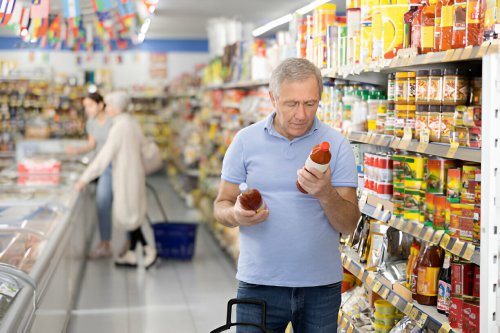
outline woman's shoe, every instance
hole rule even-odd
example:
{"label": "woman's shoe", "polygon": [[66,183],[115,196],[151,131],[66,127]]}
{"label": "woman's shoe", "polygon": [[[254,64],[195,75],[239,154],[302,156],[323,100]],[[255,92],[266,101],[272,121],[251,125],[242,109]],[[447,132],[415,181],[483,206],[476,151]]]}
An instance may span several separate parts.
{"label": "woman's shoe", "polygon": [[144,248],[144,263],[145,269],[147,269],[154,265],[157,259],[157,252],[155,248],[151,246],[147,245]]}
{"label": "woman's shoe", "polygon": [[137,267],[137,256],[135,251],[128,250],[124,255],[119,257],[115,260],[115,264],[116,266],[129,267]]}
{"label": "woman's shoe", "polygon": [[112,255],[112,250],[103,246],[98,246],[88,254],[88,258],[91,259],[97,259],[111,257]]}

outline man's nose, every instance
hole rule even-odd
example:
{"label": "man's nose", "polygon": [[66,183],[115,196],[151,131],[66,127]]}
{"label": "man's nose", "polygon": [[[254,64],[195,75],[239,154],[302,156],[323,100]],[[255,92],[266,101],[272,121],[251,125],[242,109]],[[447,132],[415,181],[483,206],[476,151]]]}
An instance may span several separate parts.
{"label": "man's nose", "polygon": [[307,113],[305,103],[299,103],[299,105],[295,113],[295,118],[301,120],[306,118],[307,117]]}

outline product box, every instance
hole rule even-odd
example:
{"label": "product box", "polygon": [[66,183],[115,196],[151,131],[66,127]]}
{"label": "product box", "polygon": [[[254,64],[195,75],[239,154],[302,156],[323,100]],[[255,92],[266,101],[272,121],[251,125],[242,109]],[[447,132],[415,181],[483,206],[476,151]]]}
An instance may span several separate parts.
{"label": "product box", "polygon": [[463,199],[467,199],[467,194],[470,182],[480,180],[481,170],[479,165],[464,165],[462,168],[462,187],[460,191],[462,200]]}
{"label": "product box", "polygon": [[460,200],[460,194],[462,187],[462,170],[457,168],[458,169],[449,169],[448,171],[447,184],[447,193],[448,201],[453,202],[459,202]]}
{"label": "product box", "polygon": [[427,161],[427,157],[418,156],[407,156],[405,160],[405,188],[410,189],[425,189],[425,166]]}
{"label": "product box", "polygon": [[470,243],[473,239],[474,220],[472,218],[460,217],[460,234],[459,238],[464,241],[469,241]]}
{"label": "product box", "polygon": [[452,296],[450,299],[450,309],[449,318],[450,326],[454,329],[462,329],[462,322],[463,316],[462,318],[463,299],[461,298]]}
{"label": "product box", "polygon": [[375,6],[373,12],[373,53],[372,58],[377,61],[379,57],[387,59],[392,59],[397,55],[397,51],[403,48],[404,30],[404,15],[408,10],[408,5],[384,5],[380,6]]}
{"label": "product box", "polygon": [[426,167],[426,181],[427,185],[426,189],[428,193],[444,194],[445,192],[447,182],[448,170],[457,166],[454,161],[440,158],[432,158],[427,160]]}
{"label": "product box", "polygon": [[461,296],[472,296],[473,292],[474,278],[474,265],[471,263],[451,263],[451,275],[452,295]]}
{"label": "product box", "polygon": [[469,314],[469,332],[472,333],[480,333],[480,307],[478,303],[471,303],[468,305],[470,309]]}
{"label": "product box", "polygon": [[481,225],[481,210],[480,206],[476,206],[474,215],[473,238],[473,244],[477,246],[481,245],[480,244],[480,239],[481,229],[480,231]]}

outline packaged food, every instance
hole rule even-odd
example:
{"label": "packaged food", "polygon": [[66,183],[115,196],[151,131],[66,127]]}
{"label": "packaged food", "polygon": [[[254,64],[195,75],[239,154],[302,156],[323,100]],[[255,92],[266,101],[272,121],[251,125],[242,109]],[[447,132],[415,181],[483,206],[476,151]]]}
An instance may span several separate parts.
{"label": "packaged food", "polygon": [[461,181],[462,185],[461,190],[461,198],[466,200],[468,197],[467,192],[468,194],[469,183],[478,179],[480,179],[481,171],[480,165],[474,164],[467,164],[462,166],[462,177]]}
{"label": "packaged food", "polygon": [[445,51],[451,49],[452,45],[453,22],[454,10],[453,1],[447,5],[444,5],[441,10],[441,30],[440,47],[440,51]]}
{"label": "packaged food", "polygon": [[428,193],[428,191],[425,195],[424,214],[424,219],[425,223],[433,223],[434,219],[435,206],[434,201],[434,194],[432,193]]}
{"label": "packaged food", "polygon": [[475,210],[474,219],[473,217],[474,222],[473,231],[473,244],[477,246],[481,245],[480,244],[480,239],[481,229],[480,231],[481,226],[480,211],[481,211],[480,207],[476,207]]}
{"label": "packaged food", "polygon": [[452,129],[454,116],[455,107],[453,106],[443,106],[441,115],[440,124],[441,133],[440,134],[440,142],[446,143],[450,143],[450,134]]}
{"label": "packaged food", "polygon": [[481,113],[482,111],[480,106],[470,106],[463,110],[462,121],[463,126],[467,127],[472,128],[472,127],[481,126]]}
{"label": "packaged food", "polygon": [[405,105],[400,104],[396,105],[396,111],[394,129],[394,135],[398,137],[403,137],[404,133],[404,128],[405,128],[407,124],[406,123],[409,105]]}
{"label": "packaged food", "polygon": [[441,158],[428,158],[426,165],[426,181],[427,185],[426,190],[430,193],[444,194],[447,182],[448,170],[456,166],[455,161]]}
{"label": "packaged food", "polygon": [[463,299],[460,297],[454,296],[452,295],[450,299],[450,307],[449,318],[450,326],[454,329],[462,329],[462,319],[463,319],[462,315]]}
{"label": "packaged food", "polygon": [[384,239],[386,235],[388,227],[384,224],[373,219],[370,224],[370,237],[371,241],[370,248],[368,255],[366,268],[369,270],[373,270],[377,268],[381,264],[383,257],[384,251]]}
{"label": "packaged food", "polygon": [[432,4],[427,4],[429,5],[424,6],[421,15],[421,49],[423,54],[435,51],[434,50],[435,32],[435,16],[436,6]]}
{"label": "packaged food", "polygon": [[472,333],[480,333],[480,306],[479,302],[474,300],[469,303],[470,313],[468,318],[469,326],[469,332]]}
{"label": "packaged food", "polygon": [[476,46],[481,45],[483,41],[484,29],[485,9],[486,11],[485,0],[467,0],[467,6],[466,29],[466,46]]}
{"label": "packaged food", "polygon": [[446,229],[446,202],[447,204],[446,197],[443,195],[433,195],[433,202],[434,212],[432,222],[435,229],[440,230]]}
{"label": "packaged food", "polygon": [[455,109],[454,117],[452,125],[455,126],[463,126],[463,121],[464,113],[466,112],[467,108],[466,106],[458,105],[460,106],[456,106]]}
{"label": "packaged food", "polygon": [[396,155],[392,155],[393,167],[393,177],[394,185],[397,186],[404,186],[405,175],[406,165],[406,156],[404,155],[398,155],[394,154]]}
{"label": "packaged food", "polygon": [[449,207],[450,211],[450,221],[448,227],[448,231],[451,237],[459,238],[460,236],[460,219],[462,211],[461,208],[461,204],[457,203],[450,203]]}
{"label": "packaged food", "polygon": [[461,185],[462,179],[462,170],[460,169],[449,169],[448,171],[447,184],[447,196],[449,201],[452,202],[459,202],[460,200],[460,195],[462,187]]}
{"label": "packaged food", "polygon": [[475,265],[474,268],[474,277],[473,292],[473,296],[479,298],[480,296],[480,266]]}
{"label": "packaged food", "polygon": [[459,238],[464,241],[470,241],[470,243],[473,239],[473,234],[474,222],[473,218],[460,217],[460,234]]}
{"label": "packaged food", "polygon": [[468,102],[469,88],[469,83],[467,79],[462,70],[456,69],[447,68],[444,72],[443,81],[443,96],[442,105],[463,105]]}
{"label": "packaged food", "polygon": [[416,113],[416,106],[414,105],[408,105],[407,108],[407,114],[405,122],[405,127],[409,127],[411,129],[412,133],[412,138],[415,137],[415,133]]}
{"label": "packaged food", "polygon": [[387,98],[388,102],[395,102],[397,101],[396,96],[396,78],[395,73],[392,73],[388,74],[388,81]]}
{"label": "packaged food", "polygon": [[384,129],[384,134],[389,135],[394,135],[395,127],[395,104],[390,102],[387,106],[387,112],[385,120]]}
{"label": "packaged food", "polygon": [[452,295],[463,296],[472,296],[473,292],[474,278],[474,266],[472,263],[458,262],[455,261],[451,263],[451,275]]}
{"label": "packaged food", "polygon": [[410,37],[411,48],[413,48],[417,49],[418,53],[421,53],[421,31],[422,33],[421,24],[421,14],[423,10],[423,6],[419,6],[418,8],[414,13],[412,21],[411,30],[411,39]]}
{"label": "packaged food", "polygon": [[481,148],[482,142],[481,132],[481,128],[479,127],[474,127],[469,129],[469,146],[473,148]]}
{"label": "packaged food", "polygon": [[397,72],[395,75],[395,102],[398,104],[407,104],[407,102],[409,94],[409,72]]}
{"label": "packaged food", "polygon": [[385,300],[378,300],[374,302],[375,308],[375,312],[376,312],[381,315],[393,315],[396,313],[396,309],[392,304]]}
{"label": "packaged food", "polygon": [[416,80],[416,90],[415,103],[418,105],[426,104],[426,106],[429,102],[428,98],[429,82],[429,70],[419,70],[417,71]]}
{"label": "packaged food", "polygon": [[[482,105],[482,78],[480,77],[475,77],[470,81],[471,87],[471,92],[470,96],[469,105],[475,106],[479,106]],[[476,126],[480,126],[480,123],[479,125]]]}
{"label": "packaged food", "polygon": [[397,55],[397,51],[403,47],[404,31],[404,15],[408,9],[408,5],[382,5],[380,6],[375,6],[373,12],[373,37],[374,51],[373,51],[375,58],[381,53],[385,59],[392,59]]}
{"label": "packaged food", "polygon": [[467,2],[463,2],[460,0],[456,0],[453,6],[453,21],[452,38],[451,49],[464,48],[465,46],[466,28],[467,6]]}
{"label": "packaged food", "polygon": [[426,305],[437,305],[438,285],[439,273],[443,263],[444,257],[442,249],[437,245],[433,245],[427,244],[420,256],[418,263],[418,270],[417,293],[416,300],[419,304]]}
{"label": "packaged food", "polygon": [[428,88],[428,100],[429,104],[435,105],[439,105],[442,103],[443,79],[443,73],[442,69],[432,69],[430,72]]}
{"label": "packaged food", "polygon": [[409,221],[420,222],[420,213],[423,207],[424,200],[425,196],[423,195],[422,191],[414,189],[410,189],[406,188],[404,191],[405,195],[404,200],[404,217],[405,221]]}
{"label": "packaged food", "polygon": [[470,333],[470,323],[469,319],[471,310],[469,300],[468,300],[465,298],[463,298],[462,311],[462,332]]}
{"label": "packaged food", "polygon": [[461,146],[466,147],[470,145],[469,140],[469,128],[461,126],[453,126],[450,135],[450,142],[458,142],[459,146]]}
{"label": "packaged food", "polygon": [[422,131],[430,129],[429,128],[429,105],[417,105],[417,108],[415,120],[415,137],[418,141],[420,139],[420,135]]}
{"label": "packaged food", "polygon": [[428,158],[418,155],[408,155],[405,159],[405,188],[412,189],[425,189],[425,165]]}
{"label": "packaged food", "polygon": [[433,142],[439,142],[441,137],[441,106],[439,105],[431,105],[429,108],[429,121],[430,137],[430,141]]}

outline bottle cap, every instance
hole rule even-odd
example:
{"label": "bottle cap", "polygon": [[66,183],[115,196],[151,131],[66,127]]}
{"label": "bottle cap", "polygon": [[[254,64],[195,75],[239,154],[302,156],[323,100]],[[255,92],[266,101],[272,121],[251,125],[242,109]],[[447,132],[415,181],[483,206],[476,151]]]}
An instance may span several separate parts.
{"label": "bottle cap", "polygon": [[320,149],[323,151],[329,151],[330,147],[330,144],[329,143],[325,141],[326,142],[322,142],[320,145]]}
{"label": "bottle cap", "polygon": [[245,183],[241,183],[239,186],[240,193],[241,191],[242,193],[247,191],[248,189],[248,185]]}

